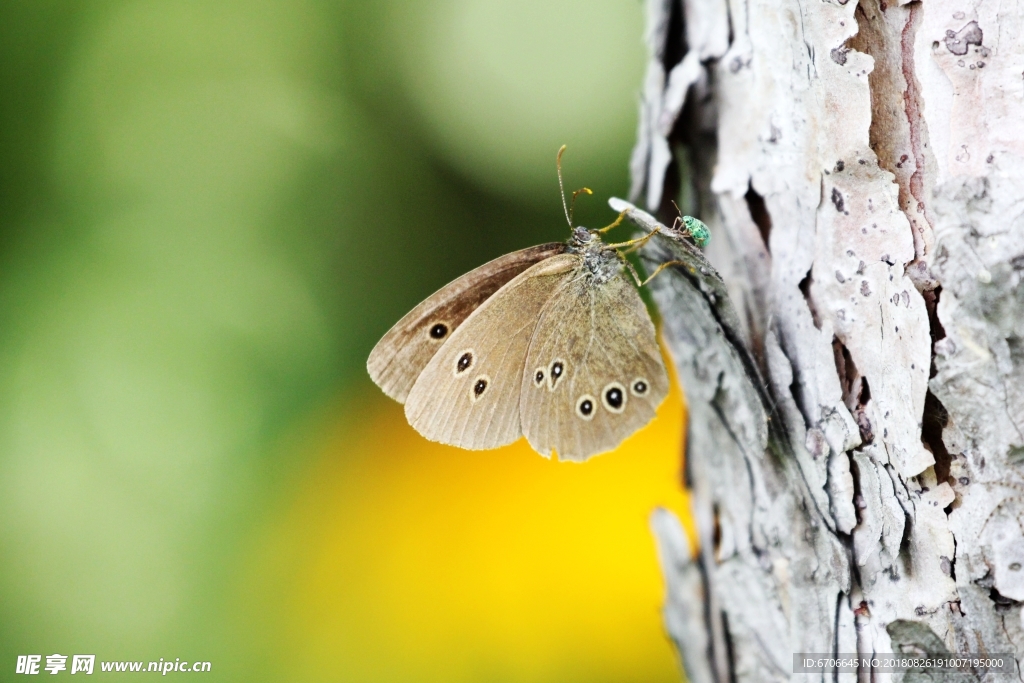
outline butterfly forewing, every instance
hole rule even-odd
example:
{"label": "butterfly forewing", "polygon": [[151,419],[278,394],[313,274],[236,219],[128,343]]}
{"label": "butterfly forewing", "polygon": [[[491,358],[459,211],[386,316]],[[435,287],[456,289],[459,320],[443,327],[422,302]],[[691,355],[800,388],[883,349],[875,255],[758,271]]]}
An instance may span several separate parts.
{"label": "butterfly forewing", "polygon": [[637,291],[621,275],[597,285],[585,274],[563,282],[543,308],[526,360],[521,386],[520,410],[523,433],[537,452],[547,455],[556,450],[560,460],[582,461],[597,453],[611,450],[654,417],[656,409],[668,393],[668,382],[653,324]]}
{"label": "butterfly forewing", "polygon": [[408,394],[405,411],[409,423],[427,439],[470,449],[493,448],[513,442],[521,436],[519,389],[527,354],[542,309],[554,291],[580,271],[581,261],[578,255],[562,254],[547,259],[527,269],[509,282],[475,310],[431,358]]}
{"label": "butterfly forewing", "polygon": [[550,243],[514,252],[489,262],[458,278],[433,294],[411,311],[392,327],[376,345],[368,358],[367,367],[372,380],[389,396],[400,402],[405,401],[417,378],[431,360],[469,315],[502,287],[534,264],[564,252],[567,246],[563,243]]}

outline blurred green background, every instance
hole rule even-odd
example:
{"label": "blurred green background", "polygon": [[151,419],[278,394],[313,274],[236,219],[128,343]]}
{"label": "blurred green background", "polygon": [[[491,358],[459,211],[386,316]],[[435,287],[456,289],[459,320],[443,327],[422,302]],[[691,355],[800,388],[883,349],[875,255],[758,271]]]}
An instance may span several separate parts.
{"label": "blurred green background", "polygon": [[464,453],[427,444],[405,427],[400,407],[383,398],[365,377],[364,361],[375,340],[410,307],[453,277],[503,252],[567,236],[555,178],[554,153],[565,142],[567,185],[594,188],[577,213],[582,223],[596,227],[612,220],[604,199],[625,193],[644,58],[639,0],[409,0],[400,2],[214,1],[67,2],[4,0],[0,13],[0,681],[11,678],[16,654],[95,653],[98,660],[201,659],[214,663],[204,680],[513,681],[675,680],[676,666],[656,613],[662,590],[644,520],[652,504],[684,505],[675,485],[681,408],[678,395],[629,462],[610,454],[596,470],[548,463],[518,445],[507,455]]}

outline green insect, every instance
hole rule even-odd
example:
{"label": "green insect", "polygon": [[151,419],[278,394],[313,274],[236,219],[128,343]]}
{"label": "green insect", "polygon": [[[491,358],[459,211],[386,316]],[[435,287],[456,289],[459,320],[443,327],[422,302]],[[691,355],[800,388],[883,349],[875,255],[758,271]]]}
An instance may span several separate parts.
{"label": "green insect", "polygon": [[702,248],[706,246],[710,238],[710,234],[708,228],[703,222],[696,218],[689,216],[682,216],[681,221],[682,225],[698,247]]}

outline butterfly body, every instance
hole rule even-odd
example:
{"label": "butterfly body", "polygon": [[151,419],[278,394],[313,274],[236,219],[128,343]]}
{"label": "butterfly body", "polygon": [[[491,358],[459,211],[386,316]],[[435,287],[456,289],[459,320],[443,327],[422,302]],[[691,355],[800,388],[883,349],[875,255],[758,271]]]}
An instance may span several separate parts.
{"label": "butterfly body", "polygon": [[614,249],[609,249],[601,240],[599,236],[582,227],[578,227],[573,229],[573,236],[567,244],[567,253],[578,254],[581,258],[581,262],[578,267],[586,271],[585,276],[591,278],[591,285],[596,286],[602,285],[614,277],[624,275],[625,261]]}
{"label": "butterfly body", "polygon": [[512,253],[481,266],[439,290],[397,323],[375,347],[368,361],[369,374],[384,391],[404,404],[408,422],[427,439],[471,449],[493,448],[513,442],[524,435],[540,454],[558,453],[559,459],[581,461],[612,448],[651,420],[668,391],[668,381],[652,323],[639,294],[628,280],[625,259],[595,232],[576,226],[567,243],[543,245]]}

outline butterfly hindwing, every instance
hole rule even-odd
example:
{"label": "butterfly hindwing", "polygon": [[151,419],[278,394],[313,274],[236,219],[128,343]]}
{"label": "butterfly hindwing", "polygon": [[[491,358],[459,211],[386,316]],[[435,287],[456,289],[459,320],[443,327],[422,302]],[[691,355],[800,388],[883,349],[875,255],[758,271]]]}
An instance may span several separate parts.
{"label": "butterfly hindwing", "polygon": [[556,450],[560,460],[582,461],[595,454],[612,449],[651,420],[668,391],[668,379],[657,342],[654,326],[636,289],[620,274],[598,285],[586,276],[563,282],[544,307],[528,352],[521,385],[520,411],[523,431],[533,448],[545,456]]}
{"label": "butterfly hindwing", "polygon": [[565,251],[565,243],[553,243],[533,247],[508,254],[489,262],[458,278],[433,294],[417,306],[393,326],[376,345],[368,358],[367,367],[372,380],[389,396],[400,402],[404,402],[418,377],[431,359],[464,321],[482,304],[504,285],[533,265]]}
{"label": "butterfly hindwing", "polygon": [[524,364],[541,311],[554,291],[580,271],[581,259],[575,254],[562,254],[546,259],[521,273],[494,294],[465,320],[429,361],[410,391],[405,404],[405,413],[410,424],[427,439],[470,449],[493,448],[513,442],[522,435],[519,393]]}

